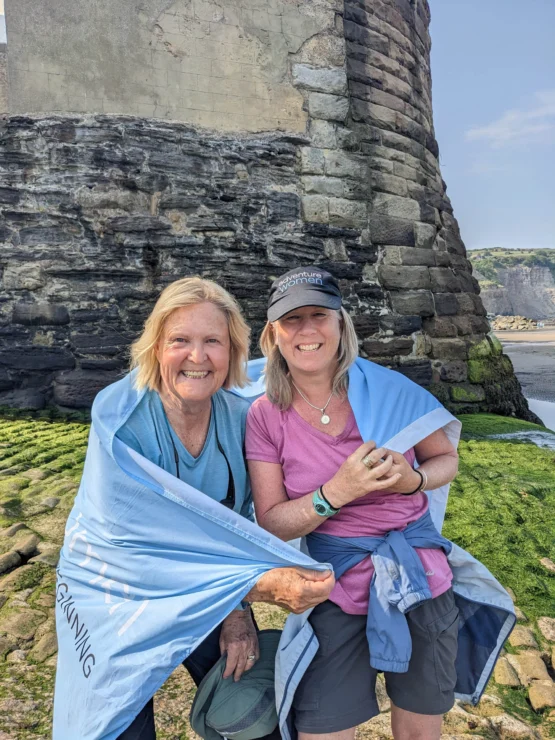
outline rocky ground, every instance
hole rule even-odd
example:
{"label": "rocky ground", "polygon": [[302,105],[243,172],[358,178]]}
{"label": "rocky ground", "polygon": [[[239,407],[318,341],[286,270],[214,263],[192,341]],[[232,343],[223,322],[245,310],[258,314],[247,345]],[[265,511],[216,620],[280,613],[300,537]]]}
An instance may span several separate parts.
{"label": "rocky ground", "polygon": [[[555,459],[552,450],[542,450],[514,441],[489,441],[486,433],[510,431],[522,423],[511,420],[491,421],[493,417],[475,417],[465,425],[465,439],[461,445],[461,473],[454,486],[446,525],[447,535],[454,538],[483,560],[503,582],[513,587],[518,605],[519,624],[513,633],[480,706],[474,708],[458,703],[445,719],[443,740],[461,740],[472,737],[537,739],[555,737],[555,570],[552,532]],[[48,739],[51,735],[52,700],[56,659],[53,591],[57,554],[63,538],[64,524],[76,492],[84,458],[88,429],[84,422],[49,419],[46,411],[32,419],[0,418],[0,583],[0,740]],[[195,689],[184,669],[179,667],[156,696],[158,737],[162,740],[194,739],[186,718]],[[389,703],[382,680],[379,684],[381,715],[359,728],[359,738],[392,738],[389,728]],[[494,548],[488,527],[494,523],[504,537],[512,529],[527,539],[528,547],[515,540],[519,558],[510,559],[512,542],[503,540]],[[472,540],[464,508],[476,510],[478,500],[484,502],[481,517],[484,537]],[[279,626],[286,615],[278,608],[257,606],[257,618],[262,627]],[[505,510],[516,519],[510,524],[499,518]],[[510,461],[522,461],[510,469]]]}
{"label": "rocky ground", "polygon": [[509,316],[497,315],[491,322],[492,329],[495,331],[529,331],[537,328],[537,322],[522,316]]}

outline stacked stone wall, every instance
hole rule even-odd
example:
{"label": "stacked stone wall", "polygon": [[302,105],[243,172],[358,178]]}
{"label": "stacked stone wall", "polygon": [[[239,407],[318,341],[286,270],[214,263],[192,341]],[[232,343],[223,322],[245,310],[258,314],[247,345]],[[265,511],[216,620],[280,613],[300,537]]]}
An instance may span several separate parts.
{"label": "stacked stone wall", "polygon": [[7,68],[7,45],[4,43],[0,43],[0,114],[6,114],[8,111],[8,91]]}
{"label": "stacked stone wall", "polygon": [[264,318],[269,281],[295,265],[311,263],[333,271],[341,281],[347,307],[354,317],[364,356],[395,368],[431,390],[455,411],[489,410],[532,418],[508,360],[492,336],[440,172],[432,118],[427,5],[419,0],[332,0],[313,4],[320,22],[314,33],[293,48],[283,49],[281,84],[297,95],[306,121],[303,130],[234,133],[166,121],[102,115],[13,116],[6,121],[0,141],[0,160],[5,188],[1,189],[3,293],[0,363],[0,404],[87,406],[96,391],[126,369],[128,343],[136,336],[160,289],[175,278],[198,273],[218,280],[238,297],[254,330],[253,350]]}

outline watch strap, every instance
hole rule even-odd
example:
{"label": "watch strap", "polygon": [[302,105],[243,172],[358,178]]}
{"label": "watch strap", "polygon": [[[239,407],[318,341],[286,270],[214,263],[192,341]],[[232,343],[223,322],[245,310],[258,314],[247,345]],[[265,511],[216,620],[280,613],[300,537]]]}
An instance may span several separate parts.
{"label": "watch strap", "polygon": [[338,513],[340,509],[333,507],[325,497],[322,491],[322,487],[319,488],[312,493],[312,501],[315,512],[322,517],[329,517]]}

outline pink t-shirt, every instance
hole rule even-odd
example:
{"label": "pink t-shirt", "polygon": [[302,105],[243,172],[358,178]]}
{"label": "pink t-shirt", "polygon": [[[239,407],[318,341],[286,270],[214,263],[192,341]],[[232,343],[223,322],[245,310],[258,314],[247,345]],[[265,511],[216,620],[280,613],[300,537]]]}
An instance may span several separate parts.
{"label": "pink t-shirt", "polygon": [[[270,402],[265,395],[253,402],[247,417],[246,444],[246,459],[281,464],[285,488],[289,498],[294,499],[310,494],[333,477],[341,465],[363,442],[352,410],[343,432],[334,438],[314,428],[291,407],[284,412]],[[380,536],[392,530],[401,530],[424,514],[428,508],[428,499],[424,493],[407,496],[399,493],[383,492],[370,493],[344,506],[338,514],[323,521],[317,531],[341,537]],[[366,558],[344,574],[335,585],[329,598],[349,614],[366,614],[368,610],[369,590],[374,570],[371,558]],[[425,569],[432,596],[439,596],[451,586],[452,574],[443,550],[415,548]],[[414,450],[410,449],[404,456],[412,466],[415,460]]]}

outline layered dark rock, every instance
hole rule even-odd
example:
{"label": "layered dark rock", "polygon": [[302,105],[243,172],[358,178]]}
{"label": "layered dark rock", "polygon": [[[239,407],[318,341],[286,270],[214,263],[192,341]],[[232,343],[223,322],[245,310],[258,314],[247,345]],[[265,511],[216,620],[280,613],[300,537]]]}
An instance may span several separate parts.
{"label": "layered dark rock", "polygon": [[432,117],[427,3],[402,0],[345,0],[343,15],[337,14],[336,33],[344,38],[345,65],[306,63],[307,56],[292,57],[288,75],[303,97],[308,118],[306,135],[275,131],[251,134],[223,133],[174,122],[107,115],[13,116],[4,121],[0,140],[2,268],[4,281],[0,362],[0,404],[40,406],[51,403],[74,408],[90,405],[94,392],[126,371],[129,343],[137,336],[161,288],[181,276],[199,274],[217,280],[238,298],[253,329],[253,352],[265,317],[266,296],[271,279],[298,264],[315,264],[333,272],[341,282],[347,308],[354,317],[364,356],[396,369],[429,388],[456,412],[487,410],[533,419],[509,363],[489,333],[490,329],[440,171]]}

